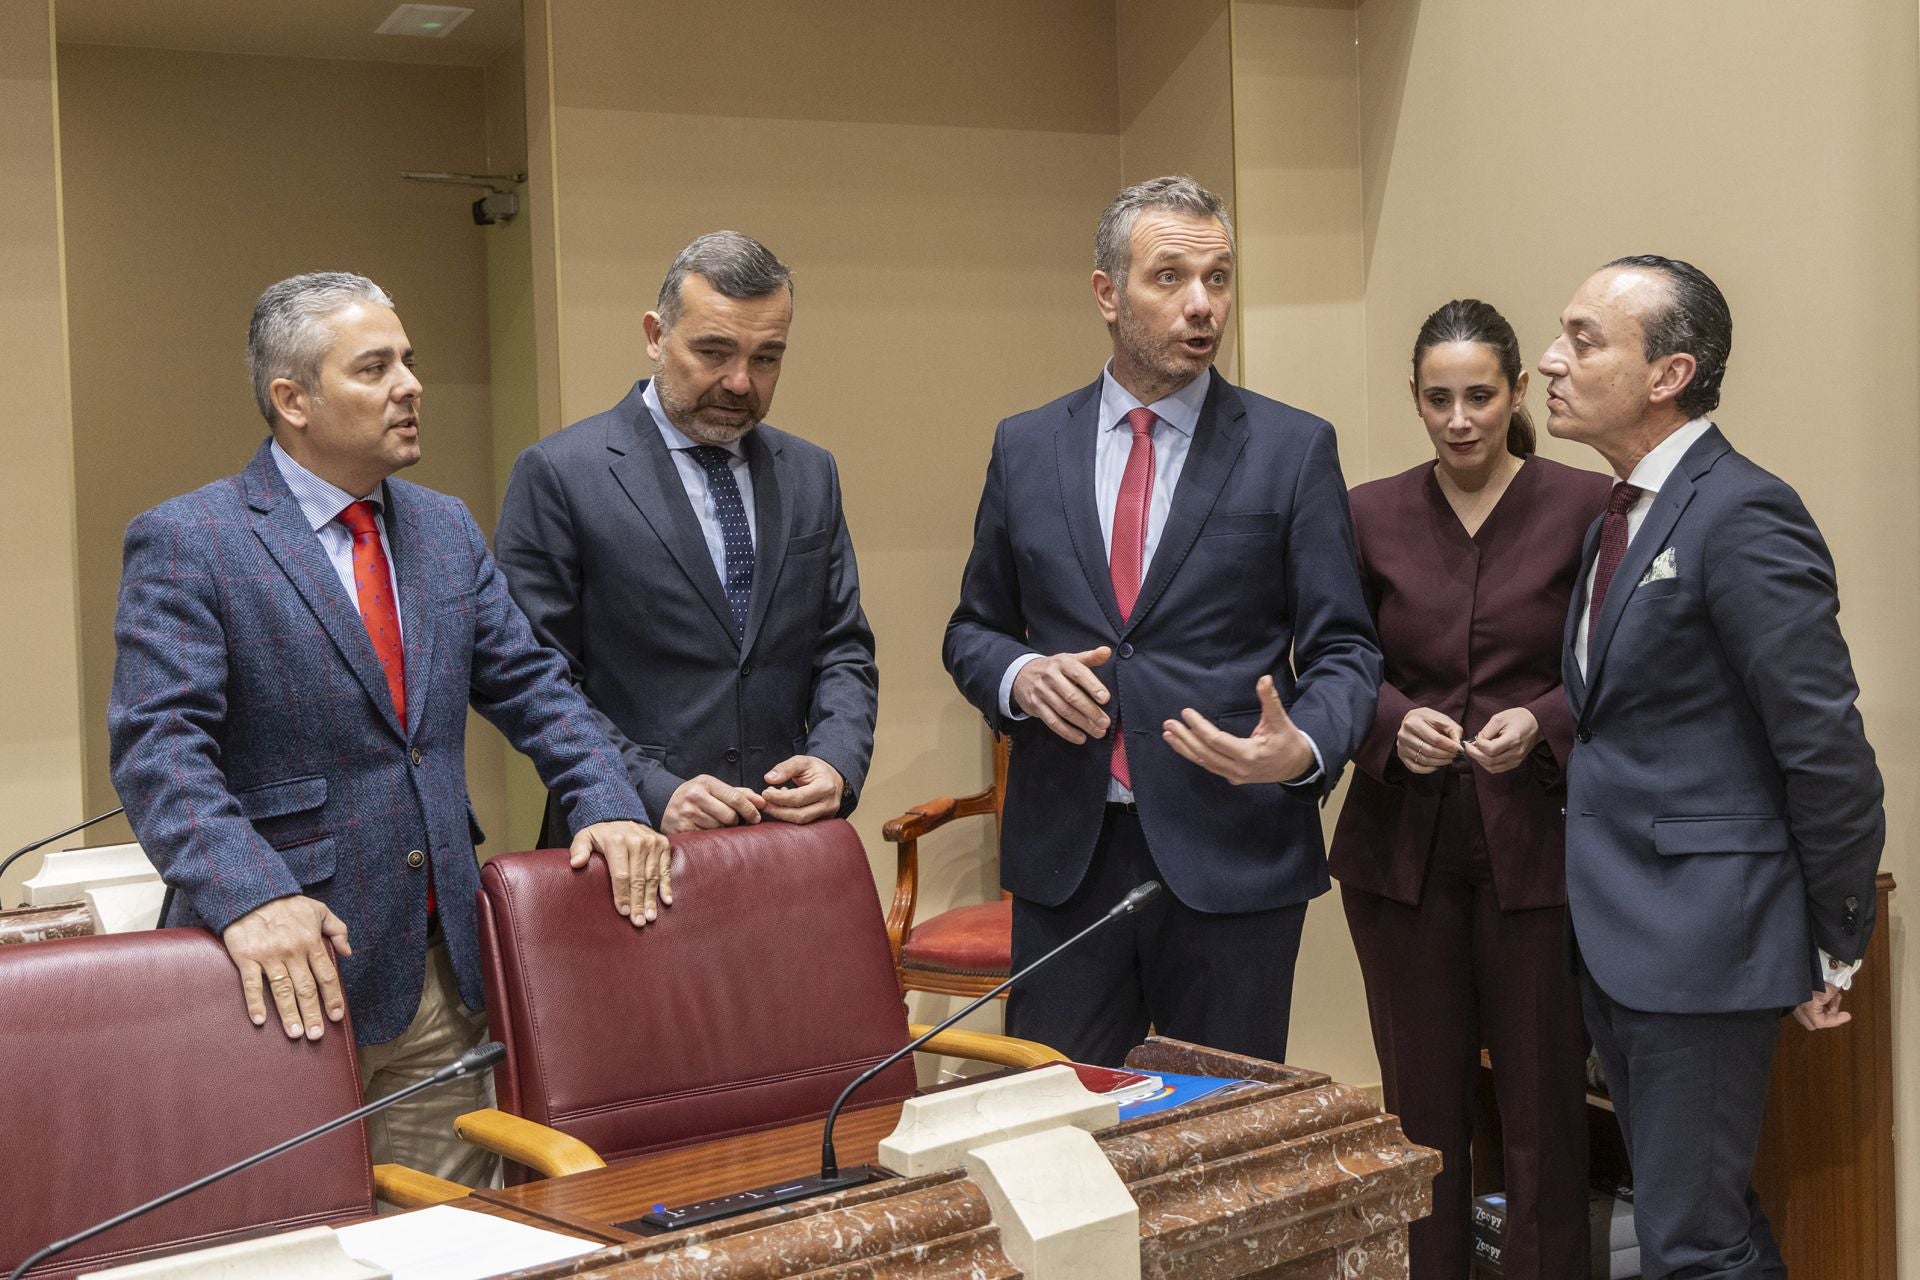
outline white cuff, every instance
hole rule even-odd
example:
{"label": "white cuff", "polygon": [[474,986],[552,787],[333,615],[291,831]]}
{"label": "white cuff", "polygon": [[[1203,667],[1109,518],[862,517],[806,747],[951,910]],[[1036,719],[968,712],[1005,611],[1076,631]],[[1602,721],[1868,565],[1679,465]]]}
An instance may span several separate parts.
{"label": "white cuff", "polygon": [[1314,770],[1307,776],[1282,784],[1291,787],[1306,787],[1316,785],[1322,780],[1325,774],[1324,758],[1317,744],[1303,732],[1302,736],[1306,738],[1313,753],[1315,764]]}
{"label": "white cuff", "polygon": [[1818,951],[1823,981],[1843,990],[1849,989],[1854,976],[1864,962],[1864,958],[1850,963],[1844,963],[1837,961],[1822,949]]}
{"label": "white cuff", "polygon": [[1013,685],[1019,673],[1026,665],[1042,656],[1037,653],[1027,653],[1012,662],[1007,669],[1000,683],[998,695],[998,705],[1001,715],[1012,720],[1025,720],[1029,715],[1013,708],[1011,700]]}

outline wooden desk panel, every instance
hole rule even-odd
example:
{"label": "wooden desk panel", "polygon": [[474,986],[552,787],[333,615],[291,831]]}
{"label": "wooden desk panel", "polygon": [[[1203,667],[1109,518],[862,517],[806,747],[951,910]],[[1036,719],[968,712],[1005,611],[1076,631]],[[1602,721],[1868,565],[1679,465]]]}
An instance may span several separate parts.
{"label": "wooden desk panel", "polygon": [[[499,1190],[476,1191],[473,1197],[583,1235],[592,1230],[596,1238],[625,1241],[643,1238],[602,1224],[630,1221],[660,1204],[676,1205],[773,1183],[781,1179],[818,1172],[822,1121],[816,1119],[731,1138],[632,1158],[604,1168]],[[843,1167],[875,1160],[879,1141],[894,1131],[902,1106],[895,1102],[842,1113],[835,1131],[836,1152]]]}

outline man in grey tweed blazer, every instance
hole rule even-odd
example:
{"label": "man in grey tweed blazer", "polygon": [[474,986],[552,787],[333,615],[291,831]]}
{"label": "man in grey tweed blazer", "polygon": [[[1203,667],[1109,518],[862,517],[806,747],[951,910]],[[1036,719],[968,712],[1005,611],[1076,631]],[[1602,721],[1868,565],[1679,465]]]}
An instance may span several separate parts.
{"label": "man in grey tweed blazer", "polygon": [[[669,897],[665,838],[641,825],[649,816],[557,656],[537,645],[466,508],[456,499],[388,477],[419,459],[419,386],[410,345],[386,294],[364,277],[326,272],[273,285],[255,305],[248,350],[256,398],[273,434],[243,471],[139,515],[126,532],[110,713],[113,780],[139,839],[170,887],[163,923],[218,931],[235,963],[255,1027],[274,1013],[287,1036],[318,1039],[350,1002],[367,1096],[389,1094],[478,1042],[485,1032],[476,931],[478,829],[467,794],[462,743],[469,703],[531,757],[569,815],[576,868],[598,850],[610,865],[615,906],[642,926]],[[376,1160],[394,1159],[469,1182],[489,1176],[489,1158],[467,1154],[451,1133],[451,1115],[487,1103],[484,1077],[471,1095],[430,1090],[369,1126]]]}

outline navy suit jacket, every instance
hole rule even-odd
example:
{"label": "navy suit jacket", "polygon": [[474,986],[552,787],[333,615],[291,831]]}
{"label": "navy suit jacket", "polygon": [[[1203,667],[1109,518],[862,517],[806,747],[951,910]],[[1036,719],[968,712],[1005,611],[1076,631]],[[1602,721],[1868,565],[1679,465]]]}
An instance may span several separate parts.
{"label": "navy suit jacket", "polygon": [[[1792,488],[1736,452],[1716,427],[1688,449],[1652,503],[1614,578],[1599,615],[1584,679],[1573,658],[1574,628],[1582,624],[1584,589],[1575,590],[1565,635],[1563,675],[1577,724],[1568,778],[1567,893],[1582,957],[1599,986],[1620,1004],[1647,1012],[1712,1013],[1793,1006],[1820,989],[1814,947],[1847,962],[1863,955],[1874,922],[1876,869],[1884,840],[1881,780],[1856,707],[1857,687],[1840,628],[1834,564],[1813,520]],[[1586,537],[1582,585],[1597,554],[1598,521]],[[1674,574],[1641,581],[1669,549]]]}
{"label": "navy suit jacket", "polygon": [[[1038,719],[1008,720],[998,712],[998,689],[1009,664],[1024,653],[1054,654],[1111,646],[1117,656],[1099,671],[1121,720],[1141,824],[1169,889],[1186,905],[1209,913],[1263,910],[1305,902],[1329,887],[1317,801],[1332,788],[1370,723],[1382,664],[1356,570],[1353,537],[1332,427],[1321,419],[1239,388],[1213,373],[1166,523],[1130,620],[1120,619],[1096,508],[1094,470],[1100,382],[999,424],[958,605],[947,627],[944,654],[947,668],[967,700],[1012,737],[1011,763],[1001,830],[1001,883],[1017,896],[1049,906],[1063,903],[1085,877],[1102,824],[1112,736],[1076,746],[1057,737]],[[1270,673],[1295,722],[1319,746],[1326,773],[1316,786],[1235,785],[1177,756],[1162,738],[1161,723],[1192,706],[1230,734],[1248,735],[1261,717],[1254,685]]]}
{"label": "navy suit jacket", "polygon": [[536,644],[468,511],[458,500],[398,479],[386,480],[385,520],[404,636],[407,724],[403,730],[365,625],[264,444],[245,471],[148,510],[128,526],[115,630],[117,655],[109,712],[113,781],[140,842],[170,887],[164,923],[221,929],[271,899],[300,893],[323,901],[347,923],[353,954],[340,964],[358,1041],[381,1044],[406,1031],[420,1003],[426,951],[425,868],[409,865],[411,851],[430,857],[443,930],[465,1004],[483,1007],[476,929],[478,827],[468,797],[463,759],[469,703],[532,758],[548,784],[565,795],[575,826],[646,816],[611,747],[596,731],[559,658]]}
{"label": "navy suit jacket", "polygon": [[742,439],[753,485],[756,537],[754,582],[744,645],[736,639],[726,597],[676,465],[644,402],[643,380],[616,406],[543,439],[520,454],[509,481],[494,544],[515,600],[526,613],[538,638],[565,658],[651,813],[662,814],[675,788],[698,773],[759,791],[769,768],[794,754],[812,754],[834,766],[857,799],[871,759],[878,681],[873,636],[861,607],[857,571],[833,455],[823,449],[762,423]]}

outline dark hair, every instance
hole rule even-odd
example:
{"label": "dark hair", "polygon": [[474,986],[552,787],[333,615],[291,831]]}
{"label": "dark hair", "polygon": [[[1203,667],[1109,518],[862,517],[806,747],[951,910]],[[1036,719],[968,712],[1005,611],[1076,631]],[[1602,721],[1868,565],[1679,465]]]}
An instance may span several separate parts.
{"label": "dark hair", "polygon": [[676,256],[661,286],[655,309],[663,330],[671,330],[680,315],[684,280],[688,274],[698,274],[721,295],[736,299],[762,298],[784,287],[791,298],[793,287],[790,269],[757,240],[736,231],[715,231],[696,238]]}
{"label": "dark hair", "polygon": [[1724,295],[1708,276],[1690,263],[1657,255],[1636,255],[1615,259],[1602,269],[1635,268],[1659,272],[1669,283],[1669,299],[1663,309],[1644,318],[1643,355],[1648,362],[1682,351],[1693,356],[1696,366],[1694,376],[1675,399],[1676,406],[1691,418],[1703,416],[1717,407],[1731,347],[1731,315]]}
{"label": "dark hair", "polygon": [[1536,433],[1528,412],[1518,396],[1518,384],[1524,367],[1520,347],[1512,326],[1493,306],[1477,299],[1456,299],[1431,312],[1418,332],[1412,355],[1413,373],[1417,392],[1421,361],[1432,347],[1451,342],[1477,343],[1491,348],[1499,358],[1500,369],[1517,397],[1508,424],[1506,446],[1509,453],[1525,459],[1536,451]]}

